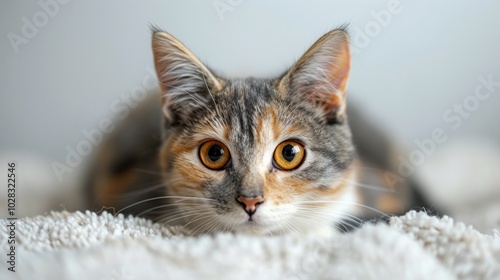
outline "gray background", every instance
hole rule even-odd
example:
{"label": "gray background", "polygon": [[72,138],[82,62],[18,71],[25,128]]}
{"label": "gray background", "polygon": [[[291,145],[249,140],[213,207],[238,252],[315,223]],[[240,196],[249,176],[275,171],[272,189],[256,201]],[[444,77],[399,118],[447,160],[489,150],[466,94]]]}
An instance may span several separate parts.
{"label": "gray background", "polygon": [[[74,0],[59,6],[59,11],[31,38],[15,52],[8,38],[10,32],[21,35],[25,17],[32,21],[33,15],[43,10],[38,1],[13,1],[1,0],[0,5],[0,154],[18,155],[25,154],[50,162],[55,160],[63,162],[68,144],[73,147],[84,138],[81,130],[97,128],[100,120],[114,115],[110,108],[112,102],[141,83],[147,68],[153,68],[148,24],[153,23],[168,31],[185,43],[196,55],[219,73],[236,77],[277,75],[287,68],[323,33],[343,23],[350,23],[351,34],[355,35],[375,20],[372,11],[388,10],[389,1],[227,1],[80,1]],[[493,79],[500,81],[500,32],[500,1],[420,1],[400,0],[401,9],[358,53],[354,53],[349,87],[351,101],[358,103],[399,141],[411,149],[414,140],[429,137],[434,127],[443,127],[450,139],[472,136],[499,142],[500,97],[495,93],[454,132],[441,116],[446,110],[473,93],[480,76],[493,75]],[[213,4],[230,2],[235,6],[220,17]]]}

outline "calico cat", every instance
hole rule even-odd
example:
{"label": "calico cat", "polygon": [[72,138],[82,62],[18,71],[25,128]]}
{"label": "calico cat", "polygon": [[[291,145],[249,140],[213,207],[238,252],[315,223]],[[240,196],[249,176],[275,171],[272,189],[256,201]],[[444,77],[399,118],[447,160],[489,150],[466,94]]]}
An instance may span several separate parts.
{"label": "calico cat", "polygon": [[[360,209],[371,209],[374,214],[380,213],[376,208],[394,212],[403,212],[412,206],[408,188],[392,189],[392,198],[377,198],[375,203],[368,204],[370,195],[361,196],[360,174],[376,153],[365,152],[367,160],[363,161],[363,155],[357,155],[347,117],[346,90],[351,60],[348,34],[343,28],[332,30],[315,42],[295,64],[280,77],[267,79],[226,79],[215,74],[179,41],[169,34],[154,27],[152,38],[154,61],[161,91],[156,98],[150,99],[132,113],[105,142],[96,156],[89,182],[92,209],[145,216],[163,224],[184,226],[195,234],[211,233],[220,231],[264,235],[291,233],[333,233],[334,225],[343,220],[351,225],[359,223]],[[382,154],[383,169],[390,170],[388,159],[391,147],[373,147]],[[383,207],[377,207],[377,201],[383,201]],[[375,137],[375,132],[362,139]]]}

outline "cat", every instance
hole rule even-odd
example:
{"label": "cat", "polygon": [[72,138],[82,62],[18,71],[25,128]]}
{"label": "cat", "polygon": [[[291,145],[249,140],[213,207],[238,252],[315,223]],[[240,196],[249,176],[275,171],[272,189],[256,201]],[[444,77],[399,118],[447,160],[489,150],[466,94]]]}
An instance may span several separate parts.
{"label": "cat", "polygon": [[197,235],[222,231],[258,235],[305,234],[312,233],[329,235],[342,230],[338,225],[343,221],[352,226],[360,223],[360,209],[370,209],[376,216],[385,207],[384,212],[402,212],[412,207],[412,188],[399,188],[396,193],[405,199],[377,197],[384,205],[371,207],[360,177],[366,170],[372,158],[384,170],[390,170],[389,155],[392,149],[390,145],[374,147],[358,155],[353,140],[376,143],[378,131],[360,121],[363,133],[353,135],[347,118],[359,114],[347,112],[346,91],[351,61],[349,37],[344,27],[331,30],[316,41],[291,68],[279,77],[266,79],[228,79],[218,75],[205,65],[174,36],[157,28],[152,28],[152,49],[161,92],[155,98],[151,98],[134,111],[106,141],[96,155],[89,181],[89,196],[93,209],[145,216],[165,225],[180,225]]}

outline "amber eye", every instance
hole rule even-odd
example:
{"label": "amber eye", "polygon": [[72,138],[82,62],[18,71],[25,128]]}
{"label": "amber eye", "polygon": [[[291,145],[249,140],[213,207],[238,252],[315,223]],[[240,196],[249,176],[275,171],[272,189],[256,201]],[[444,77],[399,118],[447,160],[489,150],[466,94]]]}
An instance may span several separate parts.
{"label": "amber eye", "polygon": [[303,145],[296,141],[291,140],[287,140],[279,144],[276,148],[274,152],[273,158],[273,162],[276,167],[282,170],[292,170],[298,168],[302,163],[304,159],[305,155],[305,150]]}
{"label": "amber eye", "polygon": [[219,170],[224,169],[227,165],[230,159],[230,154],[228,148],[224,144],[219,141],[212,140],[203,143],[200,147],[199,152],[199,156],[203,164],[208,168],[214,170]]}

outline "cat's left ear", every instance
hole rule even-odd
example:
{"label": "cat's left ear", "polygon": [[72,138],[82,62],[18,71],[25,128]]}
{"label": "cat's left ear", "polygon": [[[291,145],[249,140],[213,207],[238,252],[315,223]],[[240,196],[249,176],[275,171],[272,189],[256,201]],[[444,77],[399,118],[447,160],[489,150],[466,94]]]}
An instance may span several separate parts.
{"label": "cat's left ear", "polygon": [[329,123],[340,121],[345,113],[346,89],[350,66],[350,54],[349,37],[346,31],[342,29],[337,29],[329,32],[324,35],[311,46],[306,52],[279,81],[278,86],[278,90],[284,94],[296,98],[305,99],[315,106],[320,108]]}

